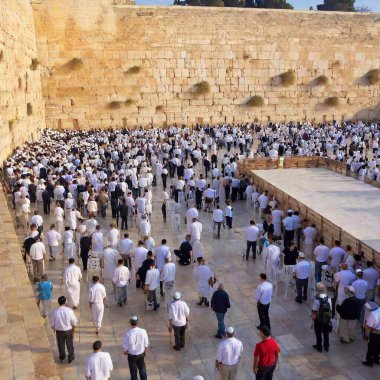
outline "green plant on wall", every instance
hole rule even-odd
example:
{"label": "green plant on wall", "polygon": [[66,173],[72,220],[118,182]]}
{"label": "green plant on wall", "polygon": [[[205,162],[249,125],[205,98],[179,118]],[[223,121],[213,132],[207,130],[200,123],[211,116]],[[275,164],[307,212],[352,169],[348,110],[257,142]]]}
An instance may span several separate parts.
{"label": "green plant on wall", "polygon": [[316,77],[316,81],[317,85],[323,86],[321,85],[327,85],[329,81],[328,77],[324,75],[323,75]]}
{"label": "green plant on wall", "polygon": [[139,66],[133,66],[129,68],[125,73],[127,75],[131,75],[140,73],[141,69],[141,67]]}
{"label": "green plant on wall", "polygon": [[206,94],[210,92],[210,84],[206,81],[202,81],[198,83],[196,83],[193,87],[192,92],[196,95],[198,96]]}
{"label": "green plant on wall", "polygon": [[281,74],[279,76],[281,83],[283,86],[288,87],[294,84],[296,80],[296,78],[294,70],[288,70],[288,71]]}
{"label": "green plant on wall", "polygon": [[326,106],[333,107],[337,107],[339,105],[339,101],[338,97],[334,96],[332,97],[330,97],[326,98],[324,103]]}
{"label": "green plant on wall", "polygon": [[110,101],[112,102],[108,103],[108,107],[109,109],[113,109],[113,110],[121,108],[121,106],[122,102],[118,101]]}
{"label": "green plant on wall", "polygon": [[371,69],[365,76],[366,80],[370,85],[374,85],[380,82],[380,70],[378,69]]}
{"label": "green plant on wall", "polygon": [[80,70],[83,66],[84,65],[82,60],[79,58],[74,57],[63,65],[62,67],[66,72],[76,71]]}
{"label": "green plant on wall", "polygon": [[35,70],[38,68],[39,62],[37,58],[32,58],[31,62],[30,69],[34,71]]}
{"label": "green plant on wall", "polygon": [[264,99],[260,96],[256,95],[251,97],[244,103],[245,106],[250,107],[262,107],[264,104]]}

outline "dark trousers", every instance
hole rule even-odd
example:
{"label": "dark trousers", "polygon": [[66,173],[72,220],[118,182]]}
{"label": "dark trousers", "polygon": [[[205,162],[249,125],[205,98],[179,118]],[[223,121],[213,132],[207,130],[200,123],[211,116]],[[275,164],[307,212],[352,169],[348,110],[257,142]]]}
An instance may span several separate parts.
{"label": "dark trousers", "polygon": [[247,261],[249,258],[250,249],[252,248],[253,258],[254,259],[256,259],[256,241],[247,241],[246,258]]}
{"label": "dark trousers", "polygon": [[167,175],[165,174],[161,174],[162,181],[163,185],[163,189],[166,190],[167,184]]}
{"label": "dark trousers", "polygon": [[[156,289],[152,290],[148,290],[148,300],[149,302],[153,302],[154,306],[154,310],[158,310],[157,309],[159,306],[158,302],[157,304]],[[145,280],[144,281],[145,283]]]}
{"label": "dark trousers", "polygon": [[229,229],[230,228],[231,230],[232,226],[232,217],[226,216],[226,223]]}
{"label": "dark trousers", "polygon": [[306,300],[307,300],[308,279],[309,278],[304,279],[300,279],[296,278],[296,282],[297,298],[299,301]]}
{"label": "dark trousers", "polygon": [[131,270],[132,264],[132,260],[131,255],[125,254],[123,254],[121,255],[124,263],[124,266],[128,267],[129,270]]}
{"label": "dark trousers", "polygon": [[329,337],[330,327],[327,325],[323,325],[318,322],[318,320],[314,320],[314,329],[316,337],[316,345],[318,349],[322,349],[322,339],[323,341],[323,346],[327,351],[329,347]]}
{"label": "dark trousers", "polygon": [[138,369],[140,377],[140,380],[147,380],[147,375],[145,363],[145,357],[144,353],[139,355],[134,355],[128,354],[128,362],[130,370],[131,380],[138,380],[137,371]]}
{"label": "dark trousers", "polygon": [[107,205],[102,205],[100,208],[100,212],[102,217],[105,218],[106,216]]}
{"label": "dark trousers", "polygon": [[327,262],[320,262],[316,261],[315,264],[315,279],[316,283],[320,282],[321,281],[322,271],[322,266],[327,264]]}
{"label": "dark trousers", "polygon": [[262,304],[259,302],[257,302],[257,308],[260,322],[260,326],[267,326],[270,330],[271,326],[270,327],[269,311],[270,303],[266,304],[267,305]]}
{"label": "dark trousers", "polygon": [[233,202],[237,200],[238,188],[236,187],[232,187],[231,197],[231,201]]}
{"label": "dark trousers", "polygon": [[284,235],[284,245],[285,247],[289,245],[289,244],[294,238],[294,230],[288,231],[290,230],[285,230]]}
{"label": "dark trousers", "polygon": [[127,231],[128,227],[128,216],[121,216],[121,229],[126,229]]}
{"label": "dark trousers", "polygon": [[258,367],[258,371],[256,375],[256,380],[272,380],[276,365],[276,364],[271,365],[273,366],[260,366]]}
{"label": "dark trousers", "polygon": [[226,186],[225,187],[225,198],[226,200],[230,199],[230,186],[228,185]]}
{"label": "dark trousers", "polygon": [[43,210],[45,215],[49,214],[50,212],[50,202],[47,202],[43,201]]}
{"label": "dark trousers", "polygon": [[89,251],[83,251],[82,249],[81,253],[81,257],[83,266],[83,270],[87,270],[88,257]]}
{"label": "dark trousers", "polygon": [[378,365],[380,358],[380,334],[369,333],[368,347],[366,357],[366,362],[370,364],[377,363]]}
{"label": "dark trousers", "polygon": [[59,358],[62,362],[64,360],[66,356],[65,349],[65,345],[66,345],[68,353],[68,360],[70,361],[74,359],[74,353],[73,336],[73,332],[72,330],[68,330],[66,331],[56,331],[56,336],[59,354]]}
{"label": "dark trousers", "polygon": [[220,237],[220,233],[222,222],[215,222],[214,220],[213,230],[214,236],[215,234],[215,227],[217,230],[217,235],[218,239]]}
{"label": "dark trousers", "polygon": [[173,326],[175,341],[175,346],[178,348],[184,347],[185,343],[185,335],[186,325],[184,326]]}

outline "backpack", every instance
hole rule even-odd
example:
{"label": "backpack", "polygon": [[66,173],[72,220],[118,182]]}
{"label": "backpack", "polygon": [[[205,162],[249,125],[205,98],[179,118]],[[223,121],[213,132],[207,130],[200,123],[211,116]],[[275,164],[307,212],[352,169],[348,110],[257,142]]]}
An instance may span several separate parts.
{"label": "backpack", "polygon": [[319,300],[320,305],[317,314],[317,321],[322,325],[329,325],[331,322],[332,317],[332,313],[331,306],[329,302],[328,297],[320,298],[322,297],[317,297],[318,302]]}

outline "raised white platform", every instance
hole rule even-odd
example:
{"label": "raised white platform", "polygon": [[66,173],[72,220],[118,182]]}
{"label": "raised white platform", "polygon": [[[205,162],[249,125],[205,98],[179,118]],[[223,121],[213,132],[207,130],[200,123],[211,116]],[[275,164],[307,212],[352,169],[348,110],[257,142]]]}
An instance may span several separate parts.
{"label": "raised white platform", "polygon": [[295,169],[253,170],[254,174],[272,184],[314,211],[318,213],[372,248],[380,253],[380,190],[355,179],[320,168],[301,168]]}

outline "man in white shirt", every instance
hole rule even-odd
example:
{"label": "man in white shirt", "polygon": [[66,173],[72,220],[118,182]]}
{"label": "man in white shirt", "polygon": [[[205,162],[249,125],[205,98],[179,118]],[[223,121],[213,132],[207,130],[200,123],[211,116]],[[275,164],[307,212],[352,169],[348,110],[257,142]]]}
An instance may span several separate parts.
{"label": "man in white shirt", "polygon": [[243,346],[242,342],[234,337],[234,331],[233,327],[227,327],[226,332],[227,338],[221,342],[218,347],[215,365],[219,372],[221,379],[233,380],[237,380],[237,376],[238,368],[239,364],[243,350]]}
{"label": "man in white shirt", "polygon": [[314,250],[313,255],[313,259],[315,262],[315,280],[317,284],[321,281],[322,271],[322,266],[327,264],[329,253],[329,249],[324,243],[324,238],[321,237],[319,240],[319,244]]}
{"label": "man in white shirt", "polygon": [[138,379],[137,375],[137,371],[139,372],[140,380],[147,380],[147,375],[145,363],[145,353],[146,349],[149,345],[149,339],[146,330],[138,327],[138,317],[133,315],[130,319],[131,329],[125,334],[123,347],[124,349],[124,354],[128,356],[128,362],[130,371],[131,379],[136,380]]}
{"label": "man in white shirt", "polygon": [[215,199],[215,190],[211,188],[211,186],[209,183],[208,186],[206,190],[204,190],[203,195],[205,202],[205,211],[211,212],[213,203]]}
{"label": "man in white shirt", "polygon": [[199,242],[201,239],[202,225],[195,217],[192,221],[191,230],[191,234],[190,232],[191,238],[191,244],[198,240]]}
{"label": "man in white shirt", "polygon": [[116,249],[120,237],[120,233],[118,229],[116,228],[114,223],[111,223],[110,225],[110,229],[107,235],[108,240],[110,247]]}
{"label": "man in white shirt", "polygon": [[256,258],[256,248],[257,240],[260,234],[259,228],[256,226],[254,220],[250,220],[250,226],[247,227],[245,231],[246,240],[247,240],[246,258],[247,262],[249,260],[249,256],[250,250],[252,247],[253,260],[257,259]]}
{"label": "man in white shirt", "polygon": [[281,226],[283,215],[283,211],[279,209],[277,203],[274,207],[273,211],[271,213],[272,217],[272,221],[274,229],[274,234],[276,238],[277,238],[281,237]]}
{"label": "man in white shirt", "polygon": [[221,226],[224,220],[224,217],[223,212],[220,208],[219,203],[218,205],[217,203],[216,208],[213,212],[213,233],[215,236],[215,227],[217,230],[217,238],[220,238],[220,234]]}
{"label": "man in white shirt", "polygon": [[156,290],[159,285],[160,281],[160,273],[158,269],[156,268],[154,263],[151,263],[150,268],[147,272],[146,275],[144,290],[148,290],[148,294],[147,299],[148,302],[153,302],[155,312],[160,306],[160,305],[157,301]]}
{"label": "man in white shirt", "polygon": [[41,241],[41,240],[39,236],[35,237],[36,242],[31,245],[30,250],[30,255],[32,262],[33,270],[34,282],[40,282],[41,278],[43,274],[44,263],[44,259],[46,254],[45,246]]}
{"label": "man in white shirt", "polygon": [[174,285],[175,276],[176,272],[176,268],[175,264],[172,260],[171,254],[170,256],[165,257],[165,264],[161,272],[161,281],[163,282],[164,286],[165,302],[168,310],[169,303],[171,302],[172,298],[172,293]]}
{"label": "man in white shirt", "polygon": [[49,249],[50,257],[50,261],[56,260],[58,253],[58,249],[59,243],[62,238],[61,234],[57,231],[55,229],[55,224],[50,225],[50,229],[46,234],[46,239]]}
{"label": "man in white shirt", "polygon": [[102,346],[102,341],[95,341],[93,344],[93,353],[87,357],[84,374],[85,373],[86,380],[106,380],[111,379],[111,372],[113,369],[113,365],[112,360],[110,354],[101,350]]}
{"label": "man in white shirt", "polygon": [[287,215],[287,217],[283,220],[284,230],[284,245],[285,247],[289,245],[292,240],[293,242],[294,237],[295,225],[295,221],[292,217],[293,214],[291,210],[288,210]]}
{"label": "man in white shirt", "polygon": [[274,244],[274,240],[273,236],[269,234],[268,237],[269,246],[263,249],[264,265],[264,269],[269,281],[273,284],[277,284],[277,274],[280,262],[280,248]]}
{"label": "man in white shirt", "polygon": [[75,326],[76,326],[78,322],[74,312],[69,308],[65,305],[66,301],[66,297],[62,296],[58,298],[59,307],[54,310],[51,315],[50,321],[51,327],[55,331],[58,348],[60,361],[63,362],[66,356],[65,347],[67,345],[68,355],[68,363],[70,363],[75,359],[74,354],[74,347],[73,342]]}
{"label": "man in white shirt", "polygon": [[311,259],[312,259],[313,250],[314,246],[314,242],[317,235],[317,231],[315,227],[315,224],[306,227],[302,232],[302,234],[304,238],[304,246],[305,254],[306,258]]}
{"label": "man in white shirt", "polygon": [[264,214],[264,210],[268,207],[269,202],[268,191],[266,190],[265,192],[260,195],[258,199],[259,205],[259,218],[261,219]]}
{"label": "man in white shirt", "polygon": [[374,309],[376,310],[371,311],[364,326],[367,331],[369,335],[368,343],[368,347],[366,355],[366,360],[361,364],[365,366],[372,367],[374,362],[377,366],[380,362],[380,308]]}
{"label": "man in white shirt", "polygon": [[175,344],[173,347],[174,350],[179,351],[185,346],[185,333],[189,316],[190,310],[186,302],[182,301],[181,298],[182,296],[180,292],[176,292],[173,296],[174,300],[169,307],[169,331],[174,330]]}
{"label": "man in white shirt", "polygon": [[94,233],[96,228],[98,224],[97,220],[96,220],[94,215],[91,215],[89,219],[86,222],[86,230],[89,235],[93,234]]}
{"label": "man in white shirt", "polygon": [[193,221],[193,220],[198,218],[198,210],[194,207],[190,207],[186,212],[186,219],[187,225],[188,235],[191,235],[191,228]]}
{"label": "man in white shirt", "polygon": [[363,272],[360,268],[356,270],[356,275],[357,279],[356,280],[352,282],[352,286],[355,290],[354,294],[356,298],[360,301],[361,307],[359,316],[358,320],[359,320],[361,324],[363,324],[364,318],[364,306],[366,302],[366,295],[368,287],[368,285],[367,281],[363,280]]}
{"label": "man in white shirt", "polygon": [[113,279],[112,280],[116,294],[117,298],[117,303],[121,308],[124,302],[125,305],[127,301],[127,285],[129,284],[131,276],[129,269],[123,265],[124,263],[123,259],[119,259],[118,264],[114,271]]}
{"label": "man in white shirt", "polygon": [[335,241],[335,246],[330,250],[329,255],[329,264],[332,268],[337,269],[341,263],[342,263],[346,253],[344,249],[340,246],[340,241],[336,240]]}
{"label": "man in white shirt", "polygon": [[354,280],[355,282],[356,276],[349,270],[348,269],[348,265],[345,263],[340,264],[340,266],[341,270],[334,275],[335,281],[336,284],[338,288],[337,297],[337,304],[341,305],[345,298],[347,298],[347,293],[346,295],[345,288],[347,288]]}
{"label": "man in white shirt", "polygon": [[296,279],[296,284],[297,296],[295,301],[302,304],[302,300],[307,301],[308,279],[310,272],[311,266],[309,262],[305,260],[305,255],[303,252],[299,252],[298,260],[297,264],[293,267],[293,275]]}
{"label": "man in white shirt", "polygon": [[54,213],[55,223],[57,230],[60,233],[62,233],[64,229],[64,211],[62,207],[60,207],[60,203],[58,202],[56,202],[56,206],[53,213]]}
{"label": "man in white shirt", "polygon": [[151,231],[151,224],[148,220],[146,215],[143,215],[142,218],[141,222],[139,224],[139,229],[141,237],[143,238],[146,236],[150,235]]}
{"label": "man in white shirt", "polygon": [[228,228],[228,229],[232,229],[233,211],[233,209],[231,205],[229,200],[226,200],[226,206],[224,212],[224,213],[226,220],[226,224]]}
{"label": "man in white shirt", "polygon": [[120,254],[124,261],[124,265],[128,267],[130,271],[132,267],[132,260],[131,256],[133,251],[133,243],[131,239],[129,239],[129,235],[128,233],[124,233],[124,238],[118,242],[118,250]]}
{"label": "man in white shirt", "polygon": [[[166,239],[162,239],[161,244],[155,248],[156,267],[160,271],[160,275],[162,274],[163,266],[164,268],[166,258],[171,257],[171,254],[170,249],[167,243]],[[163,282],[161,278],[160,283],[160,295],[164,297],[165,293],[163,289]]]}
{"label": "man in white shirt", "polygon": [[374,301],[375,291],[378,282],[379,276],[379,272],[373,268],[373,262],[371,261],[367,261],[366,263],[367,269],[364,269],[363,274],[363,278],[367,283],[368,285],[366,298],[370,301]]}
{"label": "man in white shirt", "polygon": [[75,263],[75,259],[70,257],[69,262],[69,266],[65,270],[63,276],[63,282],[65,286],[68,296],[69,302],[74,310],[78,307],[80,298],[80,281],[82,278],[82,274],[80,269]]}
{"label": "man in white shirt", "polygon": [[96,334],[98,334],[101,328],[104,311],[104,303],[106,296],[106,290],[104,286],[100,284],[98,276],[93,276],[93,284],[89,290],[89,299],[90,307],[92,310],[93,322],[96,329]]}
{"label": "man in white shirt", "polygon": [[35,209],[34,214],[31,218],[31,223],[29,224],[35,224],[37,228],[39,235],[41,235],[43,231],[43,219],[41,215],[40,216],[38,210],[36,210]]}
{"label": "man in white shirt", "polygon": [[142,265],[142,264],[147,257],[148,250],[143,246],[143,242],[140,240],[138,243],[138,247],[135,248],[133,253],[135,268],[136,273],[138,270]]}
{"label": "man in white shirt", "polygon": [[261,273],[259,279],[260,283],[256,290],[255,296],[257,303],[257,307],[260,324],[256,327],[259,329],[264,326],[266,326],[270,329],[271,328],[269,316],[269,309],[272,295],[273,291],[273,285],[267,281],[267,277],[265,273]]}

